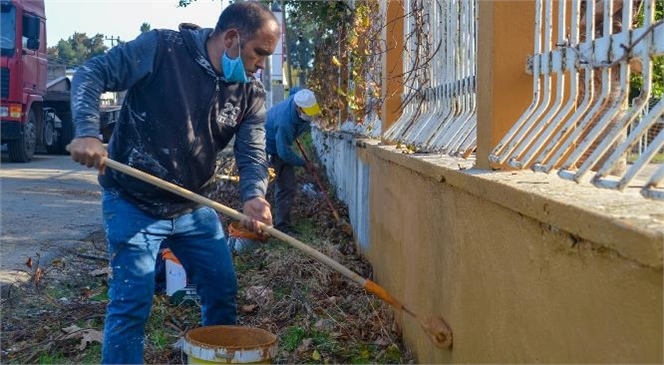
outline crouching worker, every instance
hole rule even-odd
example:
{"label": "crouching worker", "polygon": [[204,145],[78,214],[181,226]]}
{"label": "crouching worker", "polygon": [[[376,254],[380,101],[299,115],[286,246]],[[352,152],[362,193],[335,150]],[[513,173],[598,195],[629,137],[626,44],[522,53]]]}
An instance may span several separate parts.
{"label": "crouching worker", "polygon": [[320,108],[313,92],[308,89],[300,89],[287,99],[274,105],[267,113],[266,131],[267,151],[270,157],[270,163],[276,172],[274,210],[275,228],[288,234],[298,233],[293,226],[291,218],[291,210],[297,187],[295,167],[304,167],[312,173],[315,173],[316,168],[314,164],[306,161],[292,150],[293,144],[300,135],[309,130],[312,119],[320,114]]}
{"label": "crouching worker", "polygon": [[215,211],[111,169],[105,169],[106,150],[98,138],[100,95],[106,91],[128,90],[119,120],[109,143],[108,157],[202,195],[213,180],[217,155],[235,135],[234,152],[241,179],[240,191],[244,214],[243,227],[259,232],[259,221],[271,226],[270,207],[264,196],[267,188],[267,160],[265,152],[265,90],[253,74],[264,67],[266,58],[274,51],[280,36],[279,24],[269,9],[256,2],[236,2],[223,10],[214,29],[202,29],[191,24],[181,25],[179,30],[153,30],[110,50],[104,55],[91,59],[77,70],[72,83],[72,104],[76,135],[69,147],[72,159],[81,164],[99,169],[102,189],[102,207],[112,272],[109,282],[109,301],[106,312],[101,360],[105,364],[143,364],[144,330],[151,309],[155,283],[155,261],[162,241],[168,239],[169,247],[181,262],[200,296],[203,326],[236,324],[237,279],[223,229]]}

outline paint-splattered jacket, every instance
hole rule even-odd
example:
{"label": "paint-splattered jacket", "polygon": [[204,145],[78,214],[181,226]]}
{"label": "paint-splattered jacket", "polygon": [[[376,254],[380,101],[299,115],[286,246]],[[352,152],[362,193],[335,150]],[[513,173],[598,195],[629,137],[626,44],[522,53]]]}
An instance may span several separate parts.
{"label": "paint-splattered jacket", "polygon": [[[77,137],[97,137],[99,129],[99,100],[101,92],[128,90],[119,119],[109,143],[109,153],[111,158],[198,193],[205,195],[212,182],[217,154],[235,135],[234,152],[240,178],[241,197],[243,202],[258,196],[264,196],[267,188],[267,164],[265,150],[265,91],[260,81],[252,79],[248,84],[229,83],[212,69],[204,43],[213,30],[181,25],[180,31],[156,30],[144,33],[136,39],[113,48],[103,56],[90,60],[76,71],[72,84],[72,107]],[[199,206],[187,200],[108,168],[105,174],[100,176],[99,181],[104,188],[118,193],[148,213],[158,217],[171,218],[191,211]]]}

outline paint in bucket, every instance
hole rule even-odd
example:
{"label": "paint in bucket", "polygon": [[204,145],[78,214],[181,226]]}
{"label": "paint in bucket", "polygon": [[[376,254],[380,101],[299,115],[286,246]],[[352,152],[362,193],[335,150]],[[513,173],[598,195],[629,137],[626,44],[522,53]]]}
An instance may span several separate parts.
{"label": "paint in bucket", "polygon": [[205,326],[188,331],[182,345],[182,351],[188,355],[188,364],[237,363],[271,363],[271,359],[277,354],[277,337],[269,332],[258,328],[238,326]]}

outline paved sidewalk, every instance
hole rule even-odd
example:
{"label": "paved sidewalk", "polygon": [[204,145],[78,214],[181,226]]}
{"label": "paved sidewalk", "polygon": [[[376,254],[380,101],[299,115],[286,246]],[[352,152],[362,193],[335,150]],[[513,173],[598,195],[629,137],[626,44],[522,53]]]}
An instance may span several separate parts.
{"label": "paved sidewalk", "polygon": [[74,247],[91,234],[102,229],[100,201],[100,190],[97,180],[97,171],[83,167],[73,162],[69,156],[43,155],[36,155],[32,161],[27,163],[10,163],[3,153],[0,169],[0,285],[28,279],[25,262],[30,256],[36,261],[36,252],[41,255],[41,264],[46,265],[65,248]]}

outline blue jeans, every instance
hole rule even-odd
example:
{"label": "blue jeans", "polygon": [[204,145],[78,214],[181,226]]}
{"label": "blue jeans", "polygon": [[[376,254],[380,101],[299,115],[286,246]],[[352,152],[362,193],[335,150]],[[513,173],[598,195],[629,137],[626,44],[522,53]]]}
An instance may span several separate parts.
{"label": "blue jeans", "polygon": [[145,326],[151,309],[155,283],[155,261],[162,241],[168,239],[169,247],[185,268],[188,280],[195,284],[200,298],[203,325],[231,325],[236,323],[236,308],[237,280],[231,256],[218,215],[214,210],[205,207],[172,219],[161,219],[148,215],[132,204],[113,193],[104,190],[102,197],[102,205],[105,228],[107,236],[112,275],[109,280],[109,301],[106,312],[102,353],[102,364],[142,364]]}

